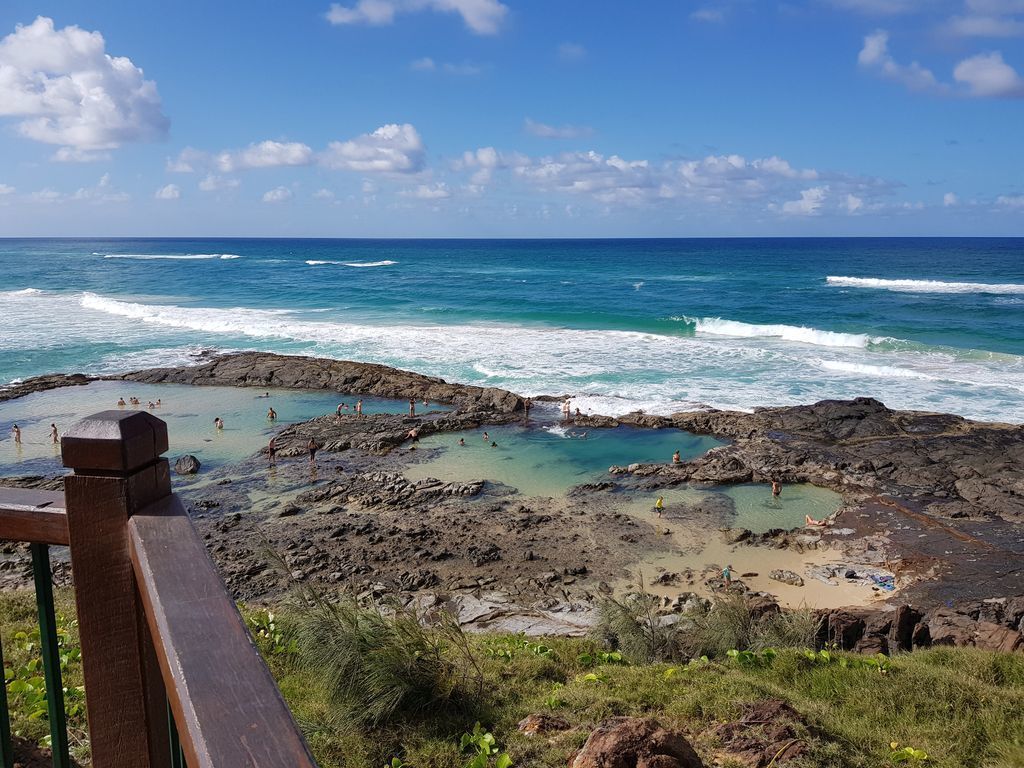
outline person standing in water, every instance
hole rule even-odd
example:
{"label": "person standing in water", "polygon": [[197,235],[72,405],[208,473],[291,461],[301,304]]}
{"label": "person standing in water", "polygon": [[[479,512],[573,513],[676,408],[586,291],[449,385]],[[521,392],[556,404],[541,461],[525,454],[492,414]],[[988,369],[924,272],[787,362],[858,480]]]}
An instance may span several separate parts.
{"label": "person standing in water", "polygon": [[268,409],[267,417],[269,421],[274,421],[277,419],[277,413],[272,407]]}
{"label": "person standing in water", "polygon": [[21,435],[21,431],[20,427],[16,424],[14,424],[11,430],[15,444],[22,444]]}
{"label": "person standing in water", "polygon": [[117,406],[120,408],[125,408],[127,404],[123,397],[121,397],[117,402]]}
{"label": "person standing in water", "polygon": [[357,416],[362,416],[362,401],[360,398],[356,403],[355,408],[355,412]]}
{"label": "person standing in water", "polygon": [[681,464],[681,458],[680,451],[676,450],[672,456],[672,464]]}
{"label": "person standing in water", "polygon": [[656,501],[655,505],[655,509],[657,513],[658,518],[663,518],[664,502],[664,496],[659,496]]}
{"label": "person standing in water", "polygon": [[60,441],[58,430],[55,424],[51,422],[51,440],[53,445],[58,445]]}
{"label": "person standing in water", "polygon": [[314,468],[317,466],[315,457],[319,447],[314,438],[311,437],[307,445],[307,449],[309,454],[309,465]]}
{"label": "person standing in water", "polygon": [[409,400],[409,417],[415,417],[415,399],[411,398]]}
{"label": "person standing in water", "polygon": [[778,498],[781,494],[782,487],[778,480],[773,480],[771,484],[771,488],[772,496]]}
{"label": "person standing in water", "polygon": [[224,430],[224,421],[220,417],[216,417],[214,421],[215,429],[219,431]]}
{"label": "person standing in water", "polygon": [[271,437],[268,443],[268,459],[270,465],[276,465],[276,454],[277,450],[276,445],[276,437]]}

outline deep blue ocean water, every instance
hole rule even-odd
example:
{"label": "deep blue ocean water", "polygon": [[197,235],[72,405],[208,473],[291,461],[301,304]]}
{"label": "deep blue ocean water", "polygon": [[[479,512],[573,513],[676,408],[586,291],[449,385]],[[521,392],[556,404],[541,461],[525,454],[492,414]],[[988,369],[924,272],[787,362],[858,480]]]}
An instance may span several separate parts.
{"label": "deep blue ocean water", "polygon": [[661,413],[701,405],[739,409],[870,394],[895,407],[949,411],[979,418],[1024,422],[1024,239],[883,239],[564,240],[550,241],[397,240],[0,240],[0,383],[53,371],[100,372],[192,361],[199,350],[265,349],[385,363],[461,381],[507,387],[525,394],[573,394],[584,411],[621,413],[638,407]]}

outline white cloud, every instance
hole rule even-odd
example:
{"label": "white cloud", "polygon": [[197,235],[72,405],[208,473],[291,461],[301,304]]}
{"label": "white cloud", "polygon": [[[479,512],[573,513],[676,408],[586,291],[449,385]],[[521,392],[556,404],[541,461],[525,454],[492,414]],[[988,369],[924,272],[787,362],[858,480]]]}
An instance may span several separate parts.
{"label": "white cloud", "polygon": [[1012,67],[1004,62],[1001,53],[993,52],[986,54],[979,54],[962,61],[955,67],[953,75],[956,81],[964,84],[968,87],[970,95],[980,97],[1024,97],[1024,81]]}
{"label": "white cloud", "polygon": [[172,183],[164,186],[156,190],[155,194],[155,198],[159,200],[178,200],[181,196],[181,191],[178,185]]}
{"label": "white cloud", "polygon": [[584,59],[587,54],[586,48],[582,45],[578,43],[568,42],[563,42],[558,46],[557,51],[560,58],[567,61],[578,61]]}
{"label": "white cloud", "polygon": [[696,21],[715,23],[723,22],[725,17],[724,13],[721,9],[709,8],[701,8],[694,11],[690,14],[690,18]]}
{"label": "white cloud", "polygon": [[901,83],[912,90],[941,90],[945,87],[938,82],[932,72],[915,61],[908,65],[901,64],[895,61],[888,51],[888,33],[882,29],[865,36],[863,46],[858,56],[858,63],[864,68],[873,70],[883,76]]}
{"label": "white cloud", "polygon": [[451,197],[451,193],[447,185],[442,182],[431,185],[420,185],[413,189],[400,193],[404,196],[424,200],[434,200],[445,199]]}
{"label": "white cloud", "polygon": [[33,202],[37,202],[46,204],[57,203],[64,199],[64,196],[60,193],[50,187],[31,193],[30,198]]}
{"label": "white cloud", "polygon": [[265,203],[277,203],[284,202],[292,198],[292,191],[286,187],[282,186],[279,186],[264,193],[261,200]]}
{"label": "white cloud", "polygon": [[59,148],[49,159],[54,162],[73,163],[83,163],[96,162],[110,160],[111,156],[109,152],[85,150],[73,147],[64,146]]}
{"label": "white cloud", "polygon": [[416,129],[410,124],[389,124],[380,127],[372,133],[362,135],[348,141],[330,143],[325,151],[319,155],[319,162],[329,168],[355,171],[403,174],[416,173],[423,168],[425,157],[425,147]]}
{"label": "white cloud", "polygon": [[197,171],[201,167],[209,163],[209,155],[206,153],[191,147],[185,147],[179,154],[177,158],[167,158],[166,165],[166,171],[174,173],[192,173]]}
{"label": "white cloud", "polygon": [[989,15],[952,16],[941,29],[947,34],[958,37],[982,37],[995,38],[1024,36],[1024,21],[1009,17]]}
{"label": "white cloud", "polygon": [[315,191],[312,196],[314,199],[329,200],[334,199],[335,195],[330,189],[322,188]]}
{"label": "white cloud", "polygon": [[237,188],[241,183],[236,179],[223,177],[210,173],[199,182],[198,187],[201,191],[208,192],[212,192],[223,191]]}
{"label": "white cloud", "polygon": [[593,129],[587,126],[579,126],[569,125],[555,126],[535,121],[527,117],[524,122],[524,130],[531,135],[544,138],[565,139],[572,139],[593,135]]}
{"label": "white cloud", "polygon": [[1002,195],[997,198],[996,203],[999,207],[1018,209],[1024,209],[1024,195]]}
{"label": "white cloud", "polygon": [[469,29],[477,34],[486,35],[497,34],[508,12],[508,7],[497,0],[358,0],[355,5],[349,6],[333,3],[326,14],[327,21],[335,25],[364,24],[379,26],[392,24],[398,14],[425,10],[458,14]]}
{"label": "white cloud", "polygon": [[99,180],[95,186],[80,188],[68,198],[74,201],[90,201],[95,203],[118,202],[126,202],[131,198],[128,194],[115,189],[112,184],[110,174],[106,172]]}
{"label": "white cloud", "polygon": [[105,52],[105,40],[99,32],[88,32],[74,25],[56,30],[52,19],[40,16],[29,25],[20,25],[0,42],[0,116],[21,118],[17,130],[31,140],[83,150],[112,149],[124,143],[163,138],[170,123],[164,115],[155,83],[145,79],[142,71],[128,58],[111,56]]}
{"label": "white cloud", "polygon": [[267,140],[262,142],[250,144],[246,149],[235,151],[225,151],[218,154],[215,160],[219,172],[228,173],[246,169],[309,165],[313,159],[313,151],[308,145],[297,142],[280,142]]}
{"label": "white cloud", "polygon": [[946,207],[953,207],[959,204],[959,200],[956,194],[952,192],[946,192],[943,197],[943,205]]}
{"label": "white cloud", "polygon": [[479,65],[468,62],[458,64],[450,62],[436,62],[432,57],[424,57],[410,62],[410,69],[415,71],[432,72],[439,71],[447,74],[471,76],[480,74],[484,69]]}
{"label": "white cloud", "polygon": [[845,201],[846,210],[850,213],[855,213],[863,208],[864,203],[862,198],[852,194],[847,194]]}
{"label": "white cloud", "polygon": [[16,188],[10,185],[0,183],[0,196],[4,196],[13,194],[16,190]]}
{"label": "white cloud", "polygon": [[827,196],[829,186],[819,186],[800,191],[800,199],[785,202],[782,207],[783,213],[793,215],[801,215],[805,216],[818,215]]}

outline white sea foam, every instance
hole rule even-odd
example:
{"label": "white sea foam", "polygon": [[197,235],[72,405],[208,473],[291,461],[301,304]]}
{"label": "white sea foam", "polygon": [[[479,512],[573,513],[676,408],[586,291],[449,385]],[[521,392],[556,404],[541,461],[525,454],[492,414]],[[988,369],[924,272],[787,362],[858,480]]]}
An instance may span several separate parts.
{"label": "white sea foam", "polygon": [[[188,347],[276,350],[387,364],[457,381],[508,388],[528,396],[573,392],[573,406],[587,412],[617,415],[640,409],[657,415],[705,407],[746,410],[755,406],[804,403],[821,399],[872,395],[893,407],[948,411],[978,418],[1024,421],[1024,357],[924,345],[890,344],[824,347],[744,329],[744,335],[678,335],[605,330],[475,323],[457,324],[339,322],[349,311],[318,317],[300,311],[203,307],[142,303],[95,294],[48,293],[4,296],[0,318],[0,351],[58,354],[97,345],[89,364],[75,364],[93,373],[160,364],[162,355],[178,363]],[[148,350],[135,359],[134,350]]]}
{"label": "white sea foam", "polygon": [[94,252],[94,255],[99,255],[106,259],[152,260],[233,260],[242,257],[236,254],[103,254]]}
{"label": "white sea foam", "polygon": [[386,260],[370,262],[348,262],[337,260],[306,260],[305,263],[310,266],[331,265],[339,265],[358,268],[379,267],[397,264],[398,262],[390,260]]}
{"label": "white sea foam", "polygon": [[837,347],[866,348],[869,344],[884,341],[884,339],[867,335],[826,331],[808,327],[779,324],[753,324],[719,318],[684,318],[693,325],[697,333],[743,338],[777,338],[786,341],[820,346]]}
{"label": "white sea foam", "polygon": [[899,292],[924,293],[978,293],[1001,294],[1024,294],[1024,284],[1010,283],[993,284],[966,282],[950,282],[931,280],[897,279],[864,278],[840,276],[827,276],[826,281],[829,285],[845,287],[880,289]]}
{"label": "white sea foam", "polygon": [[823,369],[831,371],[876,377],[933,380],[936,378],[926,373],[892,366],[886,366],[831,360],[822,360],[818,362]]}
{"label": "white sea foam", "polygon": [[0,296],[26,296],[39,295],[43,293],[40,289],[32,288],[26,288],[18,290],[6,292],[0,292]]}

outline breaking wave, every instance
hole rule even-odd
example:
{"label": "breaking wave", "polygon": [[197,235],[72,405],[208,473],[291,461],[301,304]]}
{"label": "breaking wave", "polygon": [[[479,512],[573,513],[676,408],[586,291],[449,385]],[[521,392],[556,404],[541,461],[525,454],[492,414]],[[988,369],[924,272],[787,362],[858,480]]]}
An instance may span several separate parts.
{"label": "breaking wave", "polygon": [[977,293],[1000,294],[1024,294],[1024,284],[1009,283],[993,284],[965,282],[950,282],[931,280],[864,278],[839,276],[827,276],[826,281],[827,285],[846,287],[880,289],[899,292],[924,293]]}
{"label": "breaking wave", "polygon": [[856,334],[821,330],[809,327],[780,324],[754,324],[720,318],[692,318],[684,316],[680,319],[692,326],[696,334],[702,334],[740,338],[775,338],[791,342],[830,347],[865,348],[872,344],[882,343],[890,340],[883,337],[875,337],[864,334]]}
{"label": "breaking wave", "polygon": [[237,254],[122,254],[107,254],[94,252],[93,255],[101,256],[106,259],[154,260],[232,260],[242,258]]}
{"label": "breaking wave", "polygon": [[359,268],[389,266],[399,263],[391,260],[386,260],[370,262],[348,262],[337,260],[306,260],[305,263],[310,266],[327,265],[340,265]]}

